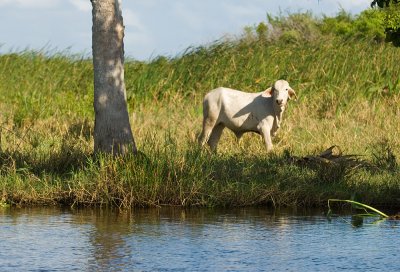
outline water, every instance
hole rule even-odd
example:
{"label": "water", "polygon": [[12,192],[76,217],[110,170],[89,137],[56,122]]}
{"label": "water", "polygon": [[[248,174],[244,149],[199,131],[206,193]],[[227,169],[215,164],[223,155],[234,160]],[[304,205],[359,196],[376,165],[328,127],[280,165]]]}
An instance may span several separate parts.
{"label": "water", "polygon": [[186,210],[169,208],[138,210],[131,212],[117,212],[87,209],[79,210],[62,210],[54,208],[40,209],[0,209],[0,271],[341,271],[398,271],[400,264],[400,222],[392,220],[377,222],[372,219],[361,221],[346,215],[329,220],[319,211],[275,211],[262,208],[221,210],[207,209],[196,209]]}

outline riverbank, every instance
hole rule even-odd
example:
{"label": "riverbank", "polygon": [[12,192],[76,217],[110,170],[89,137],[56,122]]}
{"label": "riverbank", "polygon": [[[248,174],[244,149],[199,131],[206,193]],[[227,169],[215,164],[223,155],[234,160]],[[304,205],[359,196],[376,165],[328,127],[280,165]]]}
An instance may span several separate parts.
{"label": "riverbank", "polygon": [[[236,206],[259,205],[292,206],[325,206],[329,198],[354,199],[367,204],[400,207],[400,171],[398,159],[400,155],[400,77],[398,67],[400,51],[391,45],[367,39],[345,39],[320,34],[319,38],[302,42],[281,39],[270,43],[259,37],[246,37],[232,41],[220,41],[208,46],[190,49],[181,55],[173,58],[160,57],[148,62],[127,61],[125,76],[129,109],[133,132],[138,148],[145,156],[119,158],[93,157],[93,74],[91,61],[80,57],[39,52],[25,52],[0,55],[0,125],[0,202],[13,205],[104,205],[121,207],[170,205],[189,206]],[[278,78],[286,78],[300,98],[290,103],[278,135],[273,141],[275,145],[275,152],[268,155],[259,135],[247,134],[238,144],[232,133],[224,131],[217,155],[198,148],[197,138],[202,122],[202,97],[208,91],[220,85],[253,92],[264,90]],[[303,165],[292,158],[318,154],[332,145],[338,145],[345,154],[357,154],[367,164],[357,167],[345,164],[331,165]]]}

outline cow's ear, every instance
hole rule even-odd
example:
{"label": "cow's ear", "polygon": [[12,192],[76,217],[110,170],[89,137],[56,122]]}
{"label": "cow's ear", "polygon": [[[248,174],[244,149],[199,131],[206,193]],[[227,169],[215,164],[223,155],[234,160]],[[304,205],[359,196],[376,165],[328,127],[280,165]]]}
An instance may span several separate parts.
{"label": "cow's ear", "polygon": [[275,88],[271,87],[269,88],[264,91],[266,95],[267,94],[273,96],[274,89]]}
{"label": "cow's ear", "polygon": [[292,99],[297,100],[297,96],[294,90],[293,89],[289,89],[288,94],[289,94],[289,98]]}

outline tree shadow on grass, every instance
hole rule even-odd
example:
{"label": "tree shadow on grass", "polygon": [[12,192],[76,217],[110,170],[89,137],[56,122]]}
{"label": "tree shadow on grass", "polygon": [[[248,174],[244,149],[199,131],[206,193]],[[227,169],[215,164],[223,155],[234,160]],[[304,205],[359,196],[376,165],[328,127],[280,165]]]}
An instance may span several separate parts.
{"label": "tree shadow on grass", "polygon": [[25,152],[21,152],[20,150],[8,150],[0,151],[0,167],[2,173],[15,173],[23,171],[39,176],[43,174],[50,174],[62,176],[69,174],[75,170],[83,169],[89,155],[81,150],[81,149],[67,143],[63,142],[60,149],[50,154],[33,154]]}
{"label": "tree shadow on grass", "polygon": [[76,170],[84,169],[87,159],[93,155],[89,153],[86,148],[82,148],[83,142],[89,142],[91,135],[91,129],[86,119],[85,121],[72,124],[69,128],[66,134],[62,135],[61,142],[56,142],[49,145],[41,145],[41,142],[46,141],[48,137],[44,136],[40,132],[30,131],[24,134],[24,137],[16,137],[20,140],[13,146],[9,146],[5,149],[0,149],[0,171],[6,175],[12,173],[23,172],[39,176],[45,174],[50,174],[58,176],[64,176]]}

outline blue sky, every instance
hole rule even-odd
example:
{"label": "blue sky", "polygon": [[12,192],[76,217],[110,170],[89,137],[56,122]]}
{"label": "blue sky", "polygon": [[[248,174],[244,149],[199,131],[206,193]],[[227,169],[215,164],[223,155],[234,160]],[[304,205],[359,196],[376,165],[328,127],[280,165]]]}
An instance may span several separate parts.
{"label": "blue sky", "polygon": [[[311,11],[316,15],[334,15],[342,8],[354,14],[361,12],[369,7],[371,0],[224,0],[122,0],[124,22],[126,27],[125,36],[125,51],[127,56],[133,58],[141,60],[148,60],[158,55],[174,56],[190,46],[195,46],[208,43],[227,35],[239,35],[245,25],[253,25],[266,20],[266,13],[274,14],[303,11]],[[0,53],[30,49],[57,49],[59,52],[68,48],[73,53],[91,53],[91,5],[89,0],[0,0]]]}

